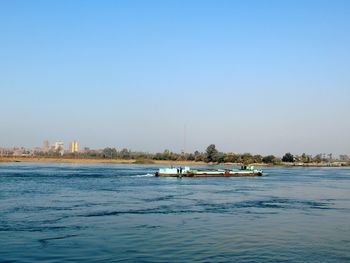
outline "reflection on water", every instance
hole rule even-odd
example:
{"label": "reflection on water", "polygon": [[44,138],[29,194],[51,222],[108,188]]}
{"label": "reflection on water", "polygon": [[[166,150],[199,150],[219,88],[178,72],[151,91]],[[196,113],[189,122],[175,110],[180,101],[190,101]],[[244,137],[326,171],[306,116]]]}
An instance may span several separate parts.
{"label": "reflection on water", "polygon": [[159,178],[152,176],[158,167],[149,165],[77,164],[44,164],[14,163],[0,165],[0,234],[1,238],[0,261],[17,261],[22,262],[45,261],[55,262],[68,261],[105,261],[178,262],[200,261],[211,262],[303,262],[350,262],[350,168],[264,168],[267,175],[262,177],[218,178]]}

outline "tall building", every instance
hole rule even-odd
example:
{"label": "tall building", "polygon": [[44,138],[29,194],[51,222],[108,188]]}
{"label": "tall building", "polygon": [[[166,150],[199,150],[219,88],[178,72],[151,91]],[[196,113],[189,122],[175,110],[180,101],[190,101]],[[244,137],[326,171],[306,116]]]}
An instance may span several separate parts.
{"label": "tall building", "polygon": [[64,154],[64,142],[62,141],[59,141],[55,142],[55,143],[53,147],[54,150],[58,152],[62,155]]}
{"label": "tall building", "polygon": [[77,141],[72,141],[70,144],[69,150],[71,153],[75,153],[79,151],[79,142]]}
{"label": "tall building", "polygon": [[43,150],[45,152],[49,151],[49,141],[48,140],[44,140],[43,143],[42,151]]}
{"label": "tall building", "polygon": [[59,150],[64,150],[64,142],[62,141],[58,141],[56,142],[55,142],[54,146],[54,150],[58,151]]}

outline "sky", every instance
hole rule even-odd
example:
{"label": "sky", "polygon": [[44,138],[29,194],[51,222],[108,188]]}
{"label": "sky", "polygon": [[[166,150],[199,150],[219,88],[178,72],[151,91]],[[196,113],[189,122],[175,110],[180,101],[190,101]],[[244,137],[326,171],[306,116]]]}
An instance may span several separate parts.
{"label": "sky", "polygon": [[350,154],[350,1],[295,0],[285,1],[218,0],[182,1],[91,1],[87,0],[35,1],[2,0],[0,4],[0,147],[24,146],[28,147],[41,146],[44,139],[51,141],[64,140],[67,147],[70,140],[78,140],[82,146],[94,148],[115,147],[150,152],[169,150],[179,152],[185,147],[187,151],[204,151],[209,144],[215,144],[220,151],[241,153],[282,154],[286,152],[315,154],[319,153]]}

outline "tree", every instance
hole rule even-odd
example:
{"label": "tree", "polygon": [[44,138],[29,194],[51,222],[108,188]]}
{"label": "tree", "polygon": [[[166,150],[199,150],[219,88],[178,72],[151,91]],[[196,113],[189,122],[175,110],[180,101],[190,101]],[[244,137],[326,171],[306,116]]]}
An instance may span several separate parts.
{"label": "tree", "polygon": [[186,158],[185,159],[189,161],[194,161],[195,159],[195,155],[191,153],[190,154],[186,154],[185,156]]}
{"label": "tree", "polygon": [[342,161],[348,161],[349,160],[349,156],[344,154],[340,154],[342,155],[339,155],[339,159]]}
{"label": "tree", "polygon": [[194,154],[194,160],[197,161],[204,161],[205,159],[205,158],[204,154],[199,152],[200,151],[195,151]]}
{"label": "tree", "polygon": [[262,156],[258,154],[259,155],[254,155],[253,158],[254,159],[254,163],[261,163],[262,161],[263,156],[262,158]]}
{"label": "tree", "polygon": [[294,156],[290,153],[289,152],[287,153],[282,157],[282,161],[285,162],[294,162]]}
{"label": "tree", "polygon": [[104,158],[111,158],[111,159],[116,157],[117,156],[117,152],[115,148],[111,148],[108,147],[102,150],[104,151],[102,153]]}
{"label": "tree", "polygon": [[206,162],[215,162],[217,158],[218,150],[217,150],[215,145],[213,144],[212,144],[208,146],[206,150]]}
{"label": "tree", "polygon": [[314,156],[313,160],[314,162],[319,163],[322,161],[322,154],[318,154]]}
{"label": "tree", "polygon": [[275,157],[274,155],[269,155],[267,156],[266,156],[262,158],[262,162],[267,163],[274,163],[276,158]]}
{"label": "tree", "polygon": [[312,158],[311,156],[306,154],[307,153],[303,153],[301,156],[301,161],[305,163],[310,163]]}
{"label": "tree", "polygon": [[218,152],[215,156],[215,161],[219,163],[223,163],[225,159],[225,154],[222,152]]}
{"label": "tree", "polygon": [[248,165],[255,162],[254,159],[254,157],[249,153],[243,153],[241,156],[241,163],[246,164],[244,165]]}
{"label": "tree", "polygon": [[333,154],[331,153],[329,154],[328,155],[328,160],[330,163],[333,159]]}
{"label": "tree", "polygon": [[130,151],[128,149],[124,148],[120,151],[120,157],[123,159],[129,159],[130,157]]}
{"label": "tree", "polygon": [[235,163],[239,162],[239,155],[232,153],[227,153],[225,156],[224,161],[228,163]]}

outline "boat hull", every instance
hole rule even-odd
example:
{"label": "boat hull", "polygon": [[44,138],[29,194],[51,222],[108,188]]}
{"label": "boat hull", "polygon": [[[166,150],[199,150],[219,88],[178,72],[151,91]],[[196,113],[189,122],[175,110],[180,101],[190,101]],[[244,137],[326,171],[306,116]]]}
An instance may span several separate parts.
{"label": "boat hull", "polygon": [[162,177],[243,177],[262,176],[262,172],[253,172],[249,173],[245,172],[239,173],[241,172],[233,173],[196,173],[176,174],[168,174],[156,172],[155,176]]}

